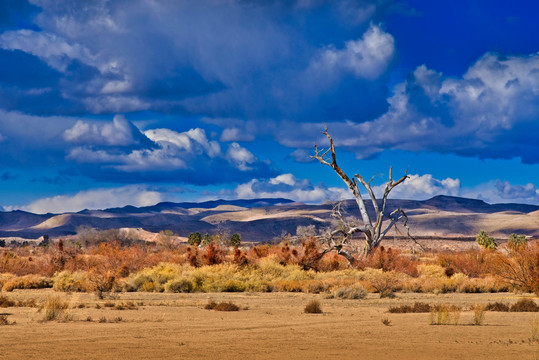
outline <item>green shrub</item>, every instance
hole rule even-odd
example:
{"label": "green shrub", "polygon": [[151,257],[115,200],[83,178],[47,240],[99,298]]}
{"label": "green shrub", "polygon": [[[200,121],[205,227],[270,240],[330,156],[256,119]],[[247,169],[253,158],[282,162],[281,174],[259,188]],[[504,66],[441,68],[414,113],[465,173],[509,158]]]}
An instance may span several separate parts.
{"label": "green shrub", "polygon": [[516,248],[521,245],[525,245],[527,242],[526,236],[524,235],[518,235],[513,233],[512,235],[511,233],[508,239],[508,246],[512,248]]}
{"label": "green shrub", "polygon": [[232,246],[236,248],[240,246],[241,244],[241,238],[240,234],[236,233],[235,233],[231,235],[229,242],[230,246]]}
{"label": "green shrub", "polygon": [[197,246],[201,244],[202,240],[202,235],[198,232],[193,232],[195,233],[190,233],[188,236],[188,244],[190,245]]}
{"label": "green shrub", "polygon": [[53,288],[55,291],[74,292],[84,292],[88,291],[88,285],[87,273],[79,272],[72,272],[64,271],[53,276]]}
{"label": "green shrub", "polygon": [[171,280],[165,284],[165,292],[180,293],[189,293],[193,292],[194,287],[193,282],[187,279],[175,279]]}
{"label": "green shrub", "polygon": [[494,238],[490,236],[483,230],[479,232],[479,233],[476,237],[476,242],[482,247],[486,249],[490,249],[493,250],[497,248],[497,244]]}

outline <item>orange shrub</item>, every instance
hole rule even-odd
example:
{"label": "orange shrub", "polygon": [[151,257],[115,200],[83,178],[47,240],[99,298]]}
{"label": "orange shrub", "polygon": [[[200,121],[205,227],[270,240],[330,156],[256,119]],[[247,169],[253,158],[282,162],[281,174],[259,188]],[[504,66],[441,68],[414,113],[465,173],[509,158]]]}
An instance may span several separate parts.
{"label": "orange shrub", "polygon": [[363,269],[368,268],[381,269],[385,271],[393,271],[403,273],[412,276],[418,276],[417,266],[421,263],[416,258],[408,255],[402,254],[400,250],[389,248],[386,250],[382,245],[379,248],[375,249],[373,253],[365,258],[359,258],[357,264],[358,268]]}
{"label": "orange shrub", "polygon": [[507,254],[500,252],[495,253],[492,271],[517,289],[529,292],[534,292],[539,296],[539,241],[534,241],[514,247],[510,247]]}

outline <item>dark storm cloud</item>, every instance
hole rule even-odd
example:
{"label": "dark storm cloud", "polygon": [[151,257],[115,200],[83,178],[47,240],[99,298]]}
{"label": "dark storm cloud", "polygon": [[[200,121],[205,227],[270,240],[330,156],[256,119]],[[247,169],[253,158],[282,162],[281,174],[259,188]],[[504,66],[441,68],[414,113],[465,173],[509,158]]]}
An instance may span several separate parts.
{"label": "dark storm cloud", "polygon": [[[55,105],[57,113],[80,113],[82,109],[94,113],[112,113],[145,110],[199,114],[215,117],[230,116],[241,117],[292,118],[302,120],[319,120],[344,117],[359,120],[380,114],[387,108],[387,73],[394,55],[393,38],[378,27],[369,27],[369,21],[375,20],[391,5],[391,1],[299,1],[295,2],[219,1],[182,2],[108,1],[77,2],[36,0],[34,4],[42,9],[34,21],[42,31],[14,30],[0,34],[0,46],[5,50],[27,52],[62,74],[61,78],[48,81],[42,86],[54,88],[58,83],[64,101],[56,98]],[[33,107],[28,103],[25,112],[44,113],[42,106]],[[362,40],[369,29],[377,31],[370,39],[370,44]],[[361,92],[369,93],[369,99],[359,96]]]}
{"label": "dark storm cloud", "polygon": [[[539,163],[539,144],[535,139],[539,129],[539,55],[504,56],[490,52],[481,57],[459,78],[444,78],[442,74],[421,65],[403,82],[395,87],[393,96],[388,99],[390,105],[388,111],[380,117],[359,124],[350,121],[327,123],[339,146],[354,152],[359,158],[368,158],[376,155],[387,149],[397,149],[413,151],[432,151],[484,158],[507,159],[518,157],[525,163]],[[284,124],[279,128],[278,137],[283,145],[293,147],[308,147],[312,145],[305,138],[317,139],[324,144],[324,139],[317,133],[323,124],[303,124],[300,132],[306,136],[301,138],[292,136],[290,125]]]}

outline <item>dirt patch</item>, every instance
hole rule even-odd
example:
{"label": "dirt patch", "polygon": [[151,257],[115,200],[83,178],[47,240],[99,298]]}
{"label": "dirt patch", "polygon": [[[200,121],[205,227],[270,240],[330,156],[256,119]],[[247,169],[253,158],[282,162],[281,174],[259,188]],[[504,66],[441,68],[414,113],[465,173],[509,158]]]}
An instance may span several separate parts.
{"label": "dirt patch", "polygon": [[[93,294],[55,293],[50,290],[25,290],[9,293],[14,300],[36,299],[40,301],[59,294],[69,305],[67,321],[39,322],[43,315],[34,308],[9,308],[9,321],[16,321],[15,325],[2,327],[2,345],[1,359],[41,359],[45,353],[49,359],[160,359],[164,358],[181,359],[191,358],[204,359],[277,359],[460,359],[464,358],[485,359],[511,359],[521,358],[532,359],[539,345],[530,339],[535,313],[522,313],[486,312],[482,326],[471,326],[473,319],[472,304],[495,302],[514,303],[523,296],[508,294],[398,294],[397,299],[380,299],[372,293],[362,300],[347,300],[325,299],[321,295],[288,293],[182,294],[150,293],[122,293],[110,299],[98,300]],[[454,304],[463,308],[457,325],[431,326],[428,313],[399,314],[388,313],[389,307],[406,304],[412,305],[418,301],[433,304]],[[219,312],[203,310],[210,298],[218,302],[231,301],[248,310],[233,312]],[[319,300],[324,311],[320,315],[304,314],[305,304],[314,299]],[[119,310],[103,306],[105,302],[142,304],[131,310]],[[392,326],[385,326],[382,319],[387,319]]]}

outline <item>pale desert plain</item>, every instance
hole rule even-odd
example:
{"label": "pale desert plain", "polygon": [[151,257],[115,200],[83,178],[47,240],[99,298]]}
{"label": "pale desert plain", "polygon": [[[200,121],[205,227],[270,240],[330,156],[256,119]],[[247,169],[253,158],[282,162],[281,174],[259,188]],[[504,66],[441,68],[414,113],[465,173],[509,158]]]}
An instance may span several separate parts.
{"label": "pale desert plain", "polygon": [[[42,321],[44,314],[35,307],[7,307],[0,310],[14,324],[0,327],[1,348],[0,359],[273,359],[537,359],[539,355],[539,344],[531,340],[537,331],[538,313],[485,311],[483,325],[473,325],[472,304],[481,303],[502,302],[510,304],[530,295],[509,293],[453,294],[430,294],[398,293],[394,299],[380,299],[378,294],[370,294],[363,300],[326,299],[322,294],[288,293],[209,293],[179,294],[138,292],[113,294],[103,300],[90,293],[57,293],[49,289],[36,290],[16,290],[4,296],[21,301],[35,299],[38,303],[44,299],[59,296],[69,304],[66,321]],[[389,307],[413,303],[419,301],[432,304],[451,304],[463,307],[457,324],[431,325],[430,313],[395,314],[388,312]],[[211,299],[217,302],[230,301],[240,306],[240,311],[224,312],[203,309]],[[319,300],[323,312],[319,314],[304,313],[304,307],[312,299]]]}

